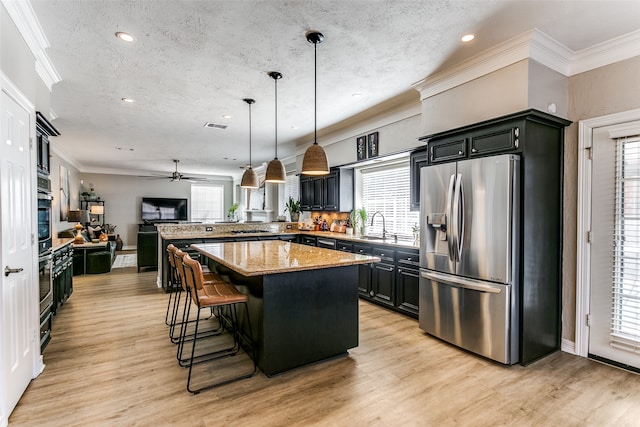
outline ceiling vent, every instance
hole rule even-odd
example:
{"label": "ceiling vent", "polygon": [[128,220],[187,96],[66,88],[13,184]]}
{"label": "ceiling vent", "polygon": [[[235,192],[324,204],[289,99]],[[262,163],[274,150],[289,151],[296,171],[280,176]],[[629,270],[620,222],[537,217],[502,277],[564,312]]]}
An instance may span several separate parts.
{"label": "ceiling vent", "polygon": [[226,125],[218,124],[207,122],[204,125],[204,127],[210,128],[225,129],[229,126]]}

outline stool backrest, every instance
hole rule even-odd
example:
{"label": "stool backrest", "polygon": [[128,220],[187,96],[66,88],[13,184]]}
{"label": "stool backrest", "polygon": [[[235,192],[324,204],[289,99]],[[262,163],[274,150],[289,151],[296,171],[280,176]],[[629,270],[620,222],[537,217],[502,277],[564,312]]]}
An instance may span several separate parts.
{"label": "stool backrest", "polygon": [[170,275],[171,273],[173,283],[178,284],[180,283],[180,277],[178,272],[176,268],[175,253],[179,249],[172,244],[168,244],[167,249],[168,258],[170,269]]}
{"label": "stool backrest", "polygon": [[186,252],[182,259],[183,265],[183,269],[185,276],[186,285],[191,293],[191,297],[197,305],[199,301],[198,292],[203,290],[204,281],[202,268],[199,262],[192,259]]}
{"label": "stool backrest", "polygon": [[183,261],[184,257],[189,255],[188,254],[177,248],[174,254],[175,258],[174,259],[176,270],[178,273],[183,290],[187,291],[187,285],[185,282],[185,271]]}

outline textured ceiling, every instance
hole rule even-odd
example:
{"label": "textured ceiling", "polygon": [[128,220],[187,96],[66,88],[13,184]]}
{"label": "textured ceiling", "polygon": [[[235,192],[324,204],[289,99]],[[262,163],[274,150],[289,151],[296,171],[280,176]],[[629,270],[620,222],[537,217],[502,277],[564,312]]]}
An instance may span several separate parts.
{"label": "textured ceiling", "polygon": [[[239,176],[248,160],[248,108],[241,98],[253,97],[253,166],[269,161],[274,155],[275,119],[274,81],[266,75],[268,71],[279,71],[285,76],[278,84],[278,158],[291,156],[311,142],[314,121],[313,46],[306,41],[305,32],[311,29],[322,31],[326,40],[318,46],[318,130],[325,130],[348,118],[413,91],[412,83],[535,27],[576,52],[640,28],[640,0],[621,1],[375,0],[360,1],[280,0],[180,1],[158,0],[30,0],[51,47],[46,51],[63,80],[53,86],[51,106],[58,117],[54,123],[62,134],[56,141],[84,171],[142,174],[173,171],[172,159],[181,159],[180,171],[187,174],[226,175]],[[137,40],[125,45],[113,35],[118,31],[130,32]],[[477,33],[476,41],[463,45],[458,39],[467,32]],[[205,121],[229,126],[226,130],[203,128]],[[136,103],[122,103],[122,97],[134,98]]]}

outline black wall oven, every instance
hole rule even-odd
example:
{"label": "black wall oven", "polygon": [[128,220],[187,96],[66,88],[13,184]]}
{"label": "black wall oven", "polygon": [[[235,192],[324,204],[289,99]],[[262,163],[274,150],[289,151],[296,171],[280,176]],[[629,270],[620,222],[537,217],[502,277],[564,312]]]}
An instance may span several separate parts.
{"label": "black wall oven", "polygon": [[45,176],[38,174],[37,184],[38,204],[37,214],[38,218],[38,237],[39,255],[51,250],[52,244],[52,197],[50,187],[50,180]]}

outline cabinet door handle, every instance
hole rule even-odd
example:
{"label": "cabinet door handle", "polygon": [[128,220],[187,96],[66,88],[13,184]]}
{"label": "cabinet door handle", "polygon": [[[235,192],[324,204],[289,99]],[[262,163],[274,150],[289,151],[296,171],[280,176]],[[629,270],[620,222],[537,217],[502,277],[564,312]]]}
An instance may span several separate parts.
{"label": "cabinet door handle", "polygon": [[378,269],[389,272],[391,272],[395,269],[392,267],[379,267],[381,266],[377,267]]}
{"label": "cabinet door handle", "polygon": [[397,271],[399,272],[397,273],[402,273],[402,269],[400,268],[399,267]]}
{"label": "cabinet door handle", "polygon": [[474,148],[473,147],[471,151],[473,152],[471,153],[476,153],[478,150]]}
{"label": "cabinet door handle", "polygon": [[458,155],[463,155],[463,151],[461,150],[459,150],[458,153]]}

